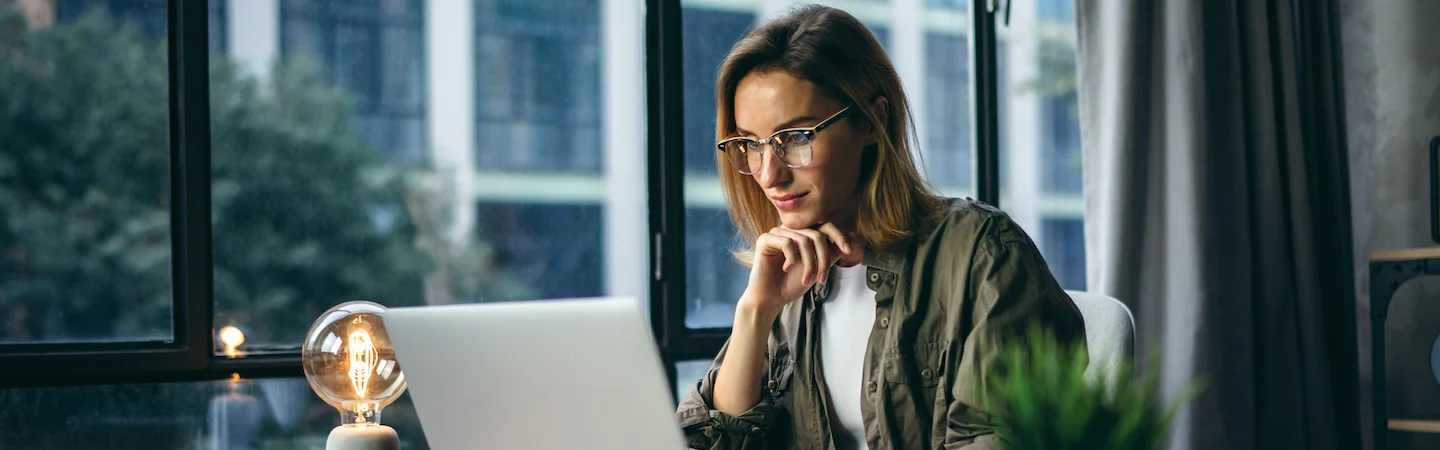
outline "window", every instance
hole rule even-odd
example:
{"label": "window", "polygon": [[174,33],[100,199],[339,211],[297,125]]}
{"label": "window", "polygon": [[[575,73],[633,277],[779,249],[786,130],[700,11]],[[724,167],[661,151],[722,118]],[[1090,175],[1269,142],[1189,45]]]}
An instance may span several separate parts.
{"label": "window", "polygon": [[686,108],[684,116],[684,155],[686,203],[684,257],[686,261],[686,326],[693,328],[729,327],[734,317],[734,305],[744,288],[749,272],[729,255],[736,231],[724,209],[724,202],[716,170],[714,111],[716,107],[714,81],[719,65],[730,48],[754,24],[756,12],[753,8],[740,11],[693,5],[682,7],[682,54],[683,92]]}
{"label": "window", "polygon": [[[604,273],[601,266],[602,250],[601,207],[593,204],[560,204],[556,205],[498,202],[479,203],[477,235],[492,236],[493,270],[484,271],[505,273],[509,284],[498,284],[480,300],[519,300],[588,297],[604,295]],[[564,280],[557,279],[557,274],[564,274]]]}
{"label": "window", "polygon": [[599,174],[603,155],[598,149],[600,120],[600,65],[598,0],[571,0],[540,2],[524,0],[476,0],[476,48],[477,166],[486,169]]}
{"label": "window", "polygon": [[925,34],[925,56],[926,66],[924,107],[927,123],[922,147],[923,161],[928,179],[942,191],[952,195],[964,195],[971,190],[973,175],[973,158],[971,150],[971,121],[970,82],[968,61],[969,43],[963,34],[931,31]]}
{"label": "window", "polygon": [[[679,391],[701,375],[724,340],[749,271],[730,256],[736,242],[714,168],[714,77],[725,52],[758,20],[787,8],[787,1],[655,0],[75,0],[28,2],[0,1],[0,52],[13,55],[0,70],[0,134],[7,138],[0,156],[0,366],[26,368],[1,373],[0,410],[21,412],[0,418],[0,434],[42,448],[62,437],[105,448],[235,446],[274,448],[314,446],[335,416],[300,384],[297,345],[314,318],[334,304],[362,298],[393,306],[620,295],[650,300],[659,350]],[[995,16],[965,0],[832,0],[871,28],[894,62],[910,95],[925,173],[944,194],[997,202],[1031,233],[1065,288],[1084,288],[1084,254],[1074,87],[1074,12],[1068,1],[1016,2],[1009,27],[991,27]],[[426,445],[404,404],[386,410],[411,449]],[[238,359],[216,350],[213,333],[230,325],[247,335]],[[240,407],[220,420],[211,406],[233,395]]]}
{"label": "window", "polygon": [[[642,296],[645,276],[643,185],[606,191],[607,175],[600,163],[607,155],[623,158],[643,171],[643,148],[607,146],[602,140],[600,60],[621,50],[603,48],[598,22],[599,0],[570,1],[563,4],[484,0],[462,5],[392,0],[366,2],[286,0],[281,4],[281,65],[253,81],[242,72],[212,85],[212,101],[215,325],[234,325],[246,332],[245,352],[293,352],[312,319],[330,306],[353,299],[369,299],[391,306],[595,296],[615,294]],[[609,125],[643,132],[639,108],[616,115]],[[232,25],[244,29],[263,28],[264,14],[238,14]],[[638,263],[607,269],[607,252],[629,252]],[[289,95],[249,96],[249,81]],[[474,30],[472,40],[425,38],[466,29]],[[614,92],[615,97],[644,101],[641,92]],[[640,56],[629,53],[627,61],[639,72]]]}
{"label": "window", "polygon": [[[323,448],[329,431],[340,422],[338,412],[315,395],[304,378],[271,378],[225,381],[61,387],[33,389],[0,389],[0,402],[7,412],[0,416],[0,434],[5,436],[7,448],[40,449],[89,448],[114,449],[208,449]],[[382,421],[392,426],[400,436],[403,449],[428,449],[420,424],[408,395],[404,395],[382,411]]]}
{"label": "window", "polygon": [[960,10],[964,10],[968,8],[968,0],[925,0],[925,4],[929,6],[946,7]]}
{"label": "window", "polygon": [[698,360],[678,362],[675,365],[676,374],[677,400],[682,400],[686,394],[701,378],[707,375],[709,368],[713,361],[706,358],[706,360]]}
{"label": "window", "polygon": [[233,51],[212,56],[218,68],[211,74],[211,201],[215,327],[237,326],[247,335],[244,351],[254,353],[294,351],[314,318],[332,305],[360,298],[395,306],[423,304],[429,256],[413,242],[433,237],[437,225],[416,219],[432,211],[435,192],[422,191],[417,180],[429,173],[416,165],[428,157],[423,153],[425,113],[421,28],[423,1],[365,1],[281,0],[277,11],[257,7],[253,2],[236,2],[229,26],[243,31],[268,29],[266,24],[278,24],[277,42],[265,49],[260,39],[237,42]]}
{"label": "window", "polygon": [[1041,250],[1060,284],[1067,289],[1084,290],[1086,285],[1084,267],[1085,249],[1083,236],[1084,232],[1083,221],[1078,218],[1043,218],[1040,233],[1047,237]]}
{"label": "window", "polygon": [[712,207],[688,207],[685,213],[686,233],[685,251],[687,267],[686,280],[689,293],[686,307],[688,311],[685,322],[689,328],[726,327],[733,322],[736,302],[745,289],[750,271],[735,260],[730,252],[736,237],[736,232],[723,206]]}
{"label": "window", "polygon": [[[164,105],[169,97],[164,2],[104,2],[61,2],[62,8],[23,15],[0,4],[1,53],[6,55],[0,78],[0,133],[5,142],[0,162],[0,342],[16,344],[43,342],[138,342],[161,343],[174,342],[171,264],[169,125],[165,110],[150,105]],[[23,31],[17,38],[10,37],[12,30]]]}
{"label": "window", "polygon": [[1000,143],[1001,205],[1030,235],[1042,252],[1052,272],[1065,289],[1085,289],[1081,153],[1075,84],[1075,26],[1072,0],[1047,0],[1035,3],[1016,4],[1009,27],[1003,28],[998,49],[1000,64],[1000,105],[1002,138]]}
{"label": "window", "polygon": [[[424,23],[424,0],[280,0],[281,10],[280,52],[288,58],[309,58],[336,85],[346,90],[353,107],[355,126],[378,149],[393,160],[411,162],[425,159],[423,57],[424,53],[422,34]],[[236,23],[243,28],[247,23]]]}

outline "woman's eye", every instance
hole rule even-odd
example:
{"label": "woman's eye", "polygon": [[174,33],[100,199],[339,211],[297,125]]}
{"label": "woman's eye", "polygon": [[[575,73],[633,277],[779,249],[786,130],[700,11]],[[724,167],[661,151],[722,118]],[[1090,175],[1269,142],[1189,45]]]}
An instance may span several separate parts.
{"label": "woman's eye", "polygon": [[794,133],[789,133],[785,140],[791,145],[804,145],[810,143],[810,136],[803,132],[792,132]]}

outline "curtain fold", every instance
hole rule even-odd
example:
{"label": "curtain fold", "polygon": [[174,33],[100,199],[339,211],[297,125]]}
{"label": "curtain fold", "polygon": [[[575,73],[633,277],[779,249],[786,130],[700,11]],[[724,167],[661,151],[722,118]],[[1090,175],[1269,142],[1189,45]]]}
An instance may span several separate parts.
{"label": "curtain fold", "polygon": [[1353,288],[1345,149],[1339,98],[1333,5],[1330,1],[1082,0],[1077,1],[1079,101],[1083,148],[1088,287],[1127,302],[1137,315],[1137,355],[1158,354],[1163,389],[1172,396],[1193,378],[1204,382],[1205,390],[1177,419],[1170,442],[1173,449],[1246,448],[1350,449],[1359,447]]}

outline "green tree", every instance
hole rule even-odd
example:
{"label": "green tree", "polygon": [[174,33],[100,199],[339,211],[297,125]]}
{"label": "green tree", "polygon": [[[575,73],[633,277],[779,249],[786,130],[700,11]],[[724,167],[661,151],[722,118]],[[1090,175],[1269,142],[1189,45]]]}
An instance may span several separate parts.
{"label": "green tree", "polygon": [[[0,341],[148,338],[170,336],[171,272],[170,183],[168,81],[165,44],[96,13],[45,29],[30,29],[24,18],[0,0],[0,119]],[[434,201],[414,180],[433,178],[433,170],[389,164],[354,128],[349,95],[328,83],[317,68],[300,60],[285,63],[260,82],[231,61],[217,57],[211,63],[213,277],[218,325],[240,324],[254,343],[294,345],[322,310],[349,299],[369,299],[393,306],[425,303],[426,277],[438,272],[446,276],[429,281],[430,292],[461,300],[476,300],[525,289],[489,263],[488,248],[480,243],[456,246],[439,244],[443,202]]]}

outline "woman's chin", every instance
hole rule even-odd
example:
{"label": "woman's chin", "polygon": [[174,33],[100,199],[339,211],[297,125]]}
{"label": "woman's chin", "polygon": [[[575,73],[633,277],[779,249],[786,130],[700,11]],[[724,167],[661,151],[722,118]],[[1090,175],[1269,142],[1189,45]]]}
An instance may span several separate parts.
{"label": "woman's chin", "polygon": [[782,227],[790,229],[803,229],[812,227],[820,222],[818,219],[811,215],[797,212],[780,212],[780,220]]}

